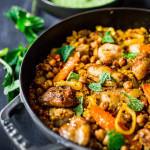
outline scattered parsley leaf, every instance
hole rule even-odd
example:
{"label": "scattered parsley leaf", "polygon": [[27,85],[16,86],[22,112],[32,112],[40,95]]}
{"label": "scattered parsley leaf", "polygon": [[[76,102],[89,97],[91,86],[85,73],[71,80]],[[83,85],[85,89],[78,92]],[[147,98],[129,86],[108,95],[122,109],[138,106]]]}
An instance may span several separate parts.
{"label": "scattered parsley leaf", "polygon": [[102,39],[103,42],[114,43],[115,42],[113,38],[110,36],[111,32],[112,31],[108,31],[108,33],[107,31]]}
{"label": "scattered parsley leaf", "polygon": [[124,53],[123,52],[123,57],[130,58],[131,58],[131,59],[136,57],[136,56],[140,54],[138,53],[129,52],[128,54]]}
{"label": "scattered parsley leaf", "polygon": [[7,95],[9,93],[19,89],[19,79],[17,80],[15,80],[12,84],[5,87],[4,90],[4,94]]}
{"label": "scattered parsley leaf", "polygon": [[71,81],[69,80],[74,79],[79,80],[80,76],[79,74],[73,72],[73,69],[68,76],[67,79],[67,81]]}
{"label": "scattered parsley leaf", "polygon": [[82,107],[83,103],[83,97],[79,97],[78,100],[80,103],[79,105],[72,109],[74,110],[76,115],[81,115],[83,112],[83,105]]}
{"label": "scattered parsley leaf", "polygon": [[102,88],[101,83],[91,83],[91,85],[90,83],[88,87],[93,91],[94,91],[98,92],[103,91]]}
{"label": "scattered parsley leaf", "polygon": [[6,17],[13,21],[13,22],[16,26],[16,28],[20,30],[20,31],[24,33],[27,39],[30,44],[38,37],[35,33],[36,32],[40,32],[42,27],[43,27],[44,24],[44,20],[42,18],[35,16],[28,12],[17,6],[12,6],[8,12],[6,13],[5,14]]}
{"label": "scattered parsley leaf", "polygon": [[13,83],[14,81],[13,71],[11,67],[2,59],[0,57],[0,63],[2,63],[6,68],[7,69],[7,73],[5,77],[5,81],[3,82],[2,86],[5,87]]}
{"label": "scattered parsley leaf", "polygon": [[127,104],[129,107],[135,111],[141,111],[142,110],[144,106],[141,101],[136,98],[131,96],[131,95],[121,92],[122,94],[128,98],[129,98],[129,100]]}
{"label": "scattered parsley leaf", "polygon": [[104,71],[103,71],[99,77],[100,83],[103,84],[106,80],[110,81],[114,81],[115,83],[115,79],[112,77],[111,76],[108,72]]}
{"label": "scattered parsley leaf", "polygon": [[123,136],[119,133],[115,133],[115,130],[112,130],[107,133],[108,137],[108,141],[109,145],[108,146],[108,150],[119,150],[124,144],[125,146],[125,142]]}
{"label": "scattered parsley leaf", "polygon": [[8,52],[8,48],[3,48],[5,49],[0,50],[0,57],[4,57],[7,53]]}
{"label": "scattered parsley leaf", "polygon": [[75,49],[75,48],[76,47],[67,45],[65,46],[64,46],[60,48],[56,51],[56,54],[62,55],[61,56],[63,60],[63,62],[67,62],[66,61],[68,58],[71,52],[71,51]]}

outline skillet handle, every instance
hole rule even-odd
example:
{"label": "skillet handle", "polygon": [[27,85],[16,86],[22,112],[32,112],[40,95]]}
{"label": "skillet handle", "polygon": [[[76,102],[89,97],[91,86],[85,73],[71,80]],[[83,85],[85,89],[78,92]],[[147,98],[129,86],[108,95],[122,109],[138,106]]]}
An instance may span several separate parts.
{"label": "skillet handle", "polygon": [[1,110],[0,115],[0,119],[2,126],[9,137],[14,143],[18,148],[20,150],[49,150],[47,149],[54,150],[66,150],[67,148],[60,144],[49,144],[45,146],[39,147],[38,147],[31,145],[27,139],[20,133],[19,132],[11,120],[11,116],[14,115],[15,111],[20,108],[23,104],[21,101],[20,96],[21,95],[19,95],[15,97],[10,103],[6,105],[6,107]]}

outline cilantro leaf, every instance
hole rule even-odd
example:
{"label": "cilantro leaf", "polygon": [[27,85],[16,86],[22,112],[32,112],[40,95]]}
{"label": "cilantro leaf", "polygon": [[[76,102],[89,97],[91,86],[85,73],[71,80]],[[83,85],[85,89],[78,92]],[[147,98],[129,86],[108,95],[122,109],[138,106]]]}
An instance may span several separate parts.
{"label": "cilantro leaf", "polygon": [[129,52],[128,54],[124,53],[123,52],[123,57],[130,58],[131,58],[131,59],[136,57],[136,56],[140,54],[138,53]]}
{"label": "cilantro leaf", "polygon": [[6,17],[13,21],[13,22],[16,26],[16,28],[20,30],[20,31],[24,33],[27,39],[30,44],[38,37],[35,33],[36,32],[40,32],[42,27],[43,27],[44,23],[44,20],[42,18],[38,17],[35,16],[28,12],[17,6],[12,6],[8,12],[6,13],[5,14]]}
{"label": "cilantro leaf", "polygon": [[7,53],[8,52],[8,48],[3,48],[5,49],[0,50],[0,57],[4,57]]}
{"label": "cilantro leaf", "polygon": [[7,73],[5,77],[5,81],[3,82],[2,86],[5,87],[8,85],[12,84],[14,81],[13,71],[11,67],[2,59],[0,57],[0,63],[1,63],[6,67],[7,71]]}
{"label": "cilantro leaf", "polygon": [[125,146],[125,142],[123,136],[119,133],[115,133],[115,130],[112,130],[107,133],[108,137],[108,141],[109,145],[108,146],[108,150],[119,150],[124,144]]}
{"label": "cilantro leaf", "polygon": [[103,71],[100,76],[99,79],[101,84],[102,84],[107,80],[111,81],[111,80],[115,82],[115,79],[111,77],[111,76],[108,72],[104,71]]}
{"label": "cilantro leaf", "polygon": [[79,105],[72,109],[74,110],[76,115],[81,115],[83,112],[83,105],[82,107],[83,101],[83,97],[79,97],[78,100],[80,103]]}
{"label": "cilantro leaf", "polygon": [[62,55],[61,56],[63,60],[63,62],[67,62],[66,61],[68,58],[71,52],[71,51],[75,49],[75,48],[76,47],[67,45],[65,46],[64,46],[60,48],[56,51],[56,54]]}
{"label": "cilantro leaf", "polygon": [[101,83],[91,83],[91,85],[90,83],[88,87],[93,91],[94,91],[98,92],[103,91],[102,88]]}
{"label": "cilantro leaf", "polygon": [[112,31],[108,31],[108,33],[107,31],[102,39],[103,43],[104,42],[114,43],[115,42],[113,38],[110,36],[111,32]]}
{"label": "cilantro leaf", "polygon": [[74,79],[79,80],[80,76],[79,74],[73,72],[73,69],[68,76],[67,79],[67,81],[71,81],[69,80]]}
{"label": "cilantro leaf", "polygon": [[122,94],[128,98],[129,98],[129,100],[127,104],[130,108],[136,111],[141,111],[144,107],[144,106],[141,101],[136,98],[131,96],[131,95],[121,92]]}
{"label": "cilantro leaf", "polygon": [[19,89],[19,79],[17,80],[15,80],[14,83],[13,83],[9,85],[4,88],[4,94],[7,95],[9,93]]}

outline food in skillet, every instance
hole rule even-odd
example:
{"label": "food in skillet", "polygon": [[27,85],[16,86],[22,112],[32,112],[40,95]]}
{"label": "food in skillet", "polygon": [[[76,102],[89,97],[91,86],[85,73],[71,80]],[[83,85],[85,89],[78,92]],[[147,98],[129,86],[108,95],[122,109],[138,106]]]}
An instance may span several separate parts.
{"label": "food in skillet", "polygon": [[72,35],[67,38],[60,48],[53,48],[43,63],[39,63],[36,67],[36,75],[30,87],[29,93],[30,99],[30,105],[40,119],[51,129],[66,139],[76,143],[80,145],[89,147],[95,149],[108,149],[115,150],[119,149],[123,150],[132,149],[137,150],[150,148],[150,75],[150,48],[148,31],[143,27],[136,29],[129,29],[125,31],[118,29],[96,26],[96,31],[94,32],[87,30],[73,31]]}

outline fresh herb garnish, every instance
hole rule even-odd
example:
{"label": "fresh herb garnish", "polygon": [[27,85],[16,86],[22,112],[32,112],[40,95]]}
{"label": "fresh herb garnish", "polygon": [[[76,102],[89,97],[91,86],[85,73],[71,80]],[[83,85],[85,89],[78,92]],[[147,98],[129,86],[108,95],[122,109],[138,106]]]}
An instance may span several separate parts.
{"label": "fresh herb garnish", "polygon": [[5,12],[5,16],[11,20],[12,20],[16,27],[18,29],[23,33],[27,39],[29,44],[27,47],[23,47],[22,43],[21,45],[20,43],[19,48],[12,50],[8,51],[8,48],[6,48],[2,50],[0,50],[0,63],[2,63],[6,69],[7,71],[4,82],[2,85],[4,88],[4,94],[7,95],[8,95],[8,102],[10,102],[19,92],[19,82],[18,78],[22,61],[28,49],[28,48],[37,37],[36,31],[37,32],[41,31],[42,26],[43,28],[44,21],[42,18],[34,16],[35,8],[36,8],[36,4],[37,3],[33,2],[33,10],[32,14],[28,12],[17,6],[12,6],[10,10],[6,13]]}
{"label": "fresh herb garnish", "polygon": [[111,76],[108,72],[104,71],[103,71],[99,77],[100,83],[103,84],[106,80],[110,81],[114,81],[115,83],[115,79],[112,77]]}
{"label": "fresh herb garnish", "polygon": [[93,83],[89,84],[88,88],[89,87],[92,91],[97,91],[98,92],[103,91],[102,86],[103,83],[107,80],[109,80],[110,82],[110,80],[115,82],[115,79],[112,77],[111,76],[108,72],[104,71],[103,71],[99,77],[99,79],[100,83]]}
{"label": "fresh herb garnish", "polygon": [[102,83],[91,83],[91,85],[90,83],[88,87],[93,91],[94,91],[98,92],[103,91],[101,84]]}
{"label": "fresh herb garnish", "polygon": [[83,97],[79,97],[78,100],[80,103],[79,105],[72,109],[74,110],[76,115],[81,115],[83,112],[83,105],[82,107],[83,103]]}
{"label": "fresh herb garnish", "polygon": [[44,21],[42,18],[35,16],[28,12],[17,6],[12,6],[8,12],[4,14],[6,15],[5,16],[11,20],[12,20],[16,27],[18,29],[25,34],[26,37],[29,43],[32,43],[38,36],[34,33],[36,32],[40,32],[42,27],[43,27]]}
{"label": "fresh herb garnish", "polygon": [[128,98],[129,98],[129,100],[127,104],[130,108],[136,111],[141,111],[142,110],[144,106],[141,101],[136,98],[131,96],[131,95],[121,92],[122,94]]}
{"label": "fresh herb garnish", "polygon": [[108,137],[108,141],[109,145],[108,146],[108,150],[119,150],[124,144],[125,146],[125,142],[123,136],[119,133],[115,133],[115,130],[112,130],[107,133]]}
{"label": "fresh herb garnish", "polygon": [[3,48],[5,49],[0,50],[0,57],[1,57],[5,56],[8,51],[8,48]]}
{"label": "fresh herb garnish", "polygon": [[6,62],[2,59],[0,57],[0,63],[2,63],[5,67],[7,71],[7,75],[6,73],[5,79],[2,85],[4,87],[5,87],[12,84],[14,81],[14,77],[12,68],[6,63],[8,62]]}
{"label": "fresh herb garnish", "polygon": [[76,47],[67,45],[65,46],[64,46],[60,48],[56,51],[56,54],[62,55],[61,56],[63,60],[63,62],[67,62],[66,61],[68,58],[71,52],[71,51],[75,49],[75,48]]}
{"label": "fresh herb garnish", "polygon": [[129,52],[128,54],[124,53],[123,52],[123,57],[130,58],[131,58],[131,59],[136,57],[136,56],[140,54],[138,53]]}
{"label": "fresh herb garnish", "polygon": [[111,32],[112,31],[108,31],[108,33],[107,31],[102,39],[103,42],[114,43],[115,42],[113,38],[110,36]]}
{"label": "fresh herb garnish", "polygon": [[79,80],[80,76],[79,74],[73,72],[73,69],[68,76],[67,79],[67,81],[71,81],[69,80],[74,79]]}

